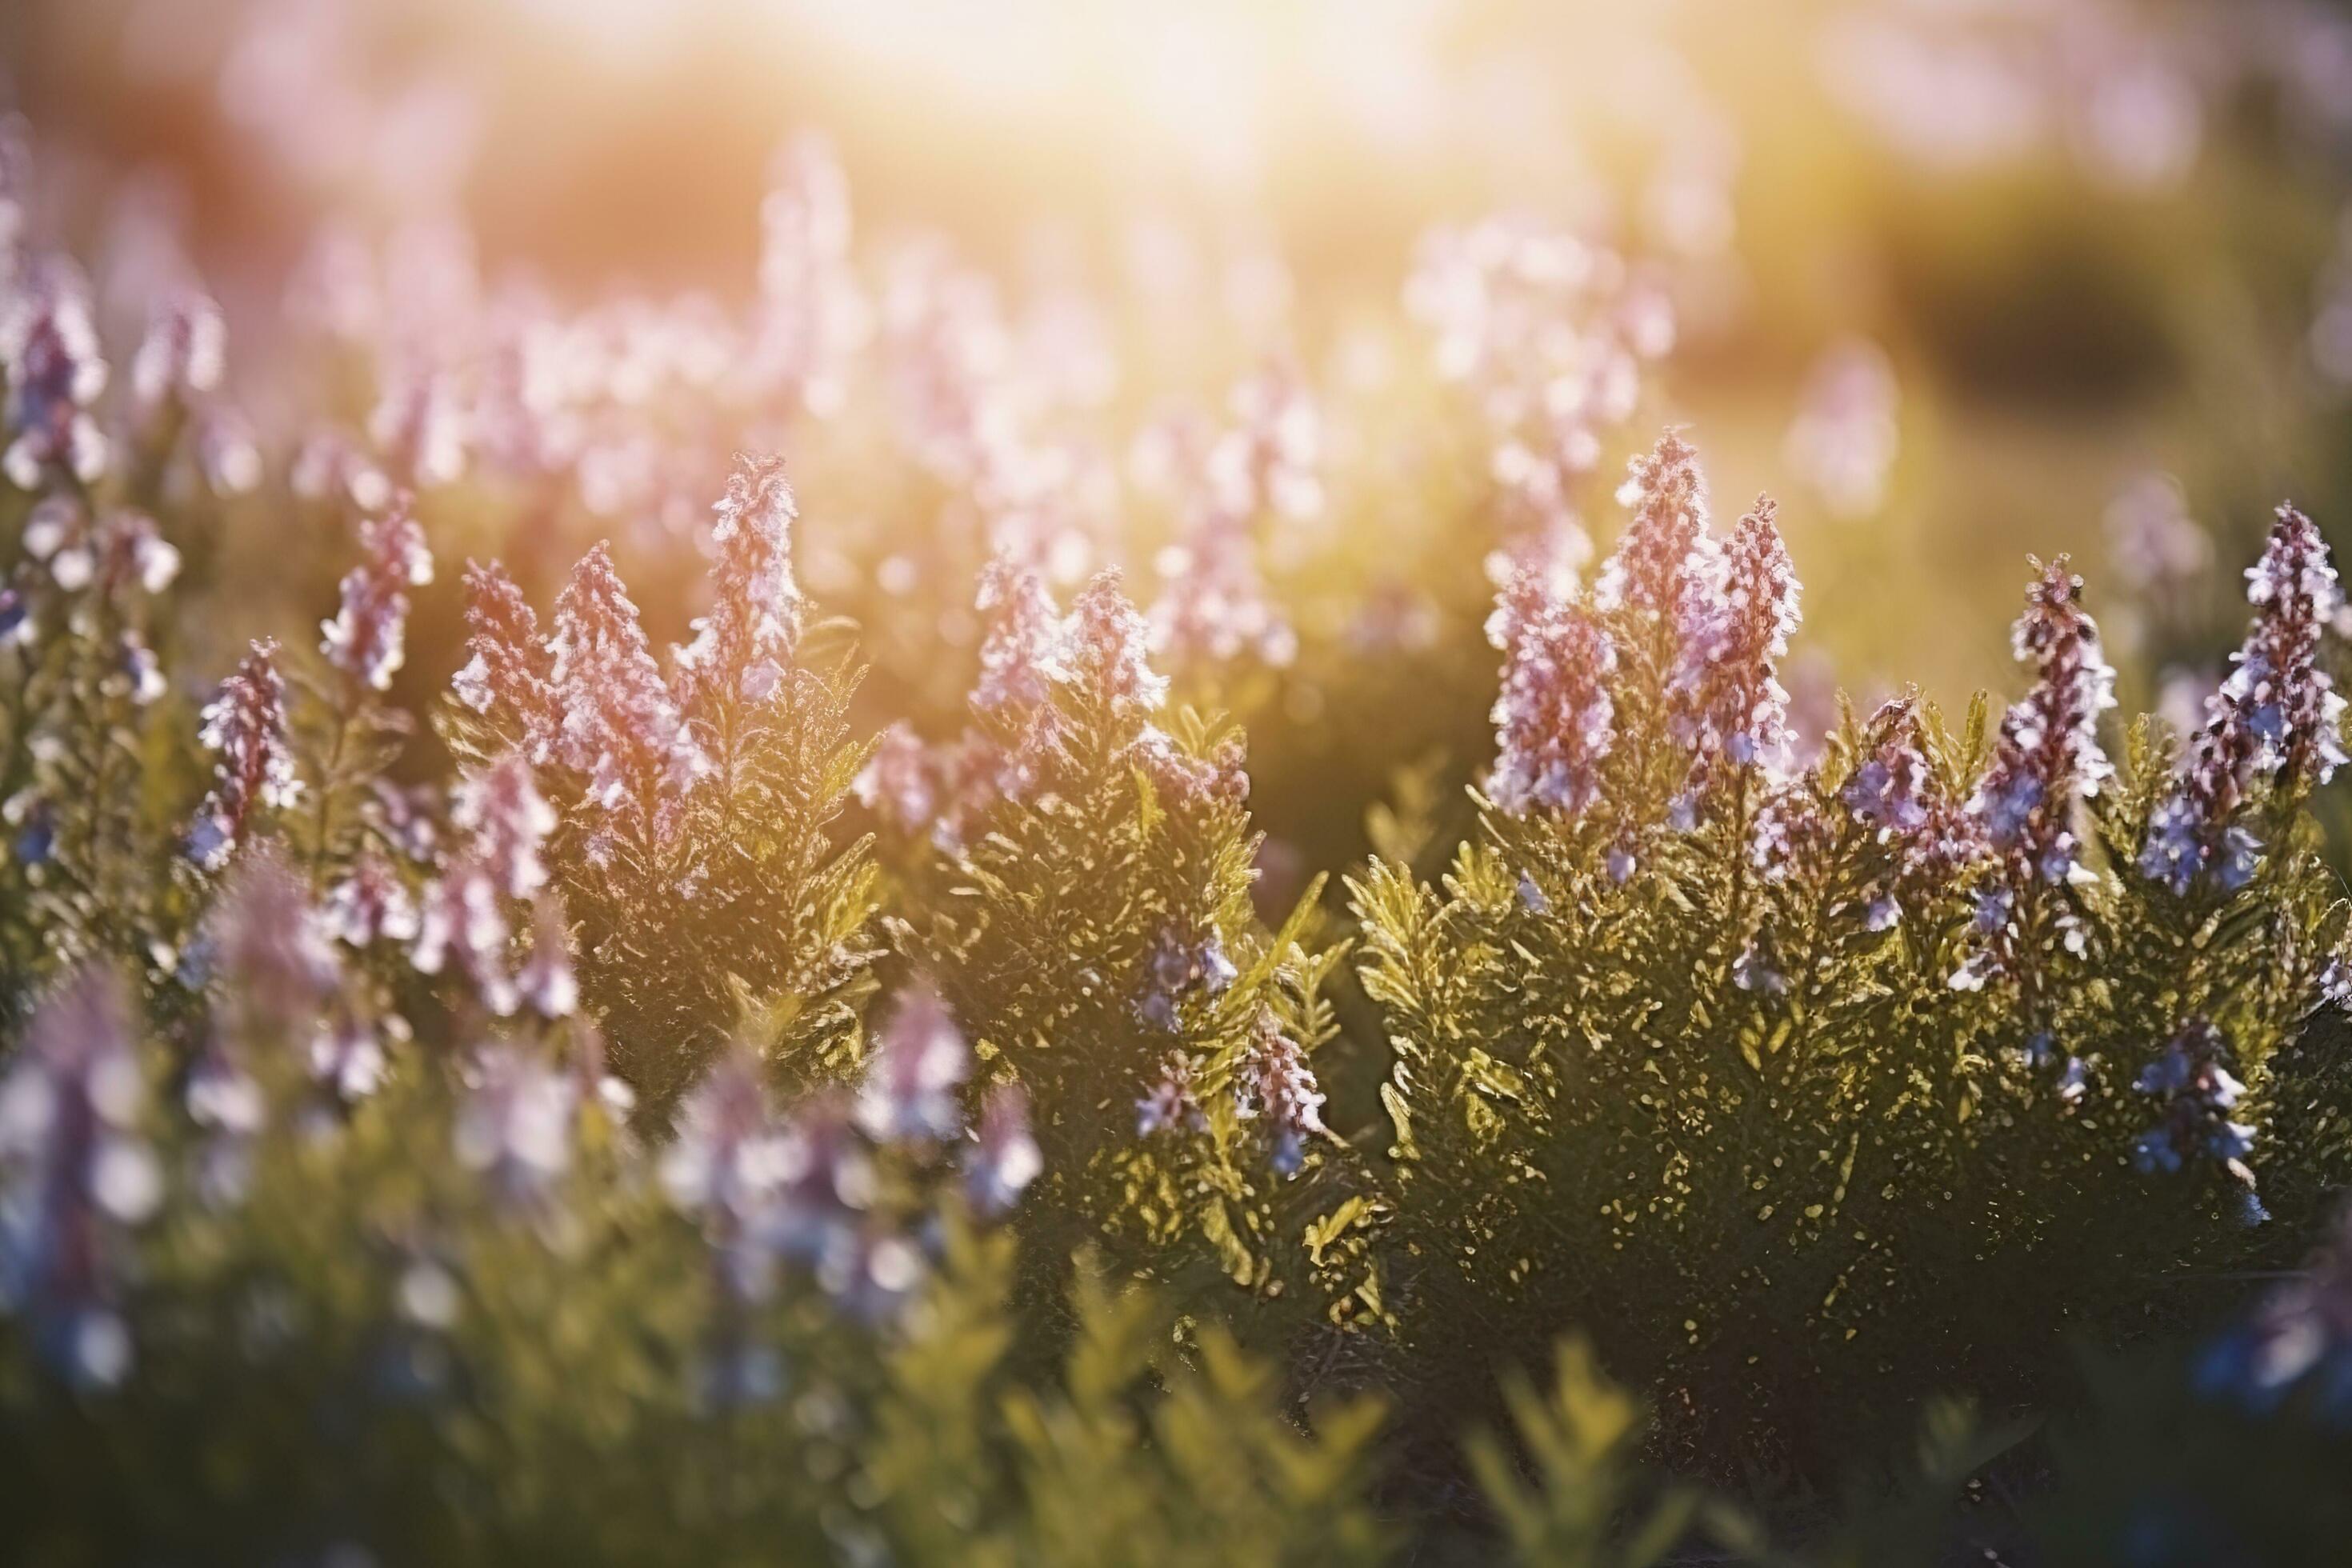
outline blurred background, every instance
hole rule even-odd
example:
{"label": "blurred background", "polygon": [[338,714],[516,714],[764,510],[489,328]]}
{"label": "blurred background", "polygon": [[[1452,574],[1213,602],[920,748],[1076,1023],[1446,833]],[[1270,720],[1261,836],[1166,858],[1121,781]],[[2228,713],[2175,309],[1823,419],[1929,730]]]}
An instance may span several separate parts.
{"label": "blurred background", "polygon": [[608,535],[659,639],[681,637],[700,587],[698,545],[736,447],[782,449],[801,496],[803,585],[862,629],[870,720],[951,736],[972,666],[971,581],[993,550],[1034,556],[1066,591],[1097,564],[1123,563],[1187,695],[1246,721],[1271,881],[1363,853],[1365,808],[1401,789],[1451,801],[1486,761],[1496,656],[1482,642],[1489,552],[1608,548],[1625,456],[1681,423],[1706,458],[1720,526],[1769,490],[1805,584],[1805,623],[1785,676],[1806,716],[1916,682],[1945,701],[2015,686],[2005,637],[2033,553],[2074,552],[2133,705],[2191,713],[2242,626],[2241,578],[2275,503],[2291,497],[2342,542],[2352,500],[2352,11],[2315,0],[18,0],[0,12],[0,90],[30,126],[25,243],[80,258],[107,342],[127,354],[159,289],[199,279],[228,322],[224,393],[267,476],[223,499],[214,674],[245,636],[316,619],[350,553],[349,514],[412,486],[446,567],[422,605],[403,689],[422,705],[457,664],[459,557],[503,554],[544,609],[571,559]]}

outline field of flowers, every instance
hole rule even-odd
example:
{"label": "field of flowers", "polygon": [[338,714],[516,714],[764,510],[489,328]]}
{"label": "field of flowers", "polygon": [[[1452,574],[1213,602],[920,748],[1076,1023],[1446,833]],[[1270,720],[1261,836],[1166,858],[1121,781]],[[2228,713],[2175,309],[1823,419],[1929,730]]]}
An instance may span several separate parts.
{"label": "field of flowers", "polygon": [[2340,1564],[2352,1542],[2352,911],[2338,539],[2352,508],[2352,16],[2314,0],[1806,0],[1805,5],[905,5],[38,0],[0,19],[0,1558],[34,1563],[809,1563]]}

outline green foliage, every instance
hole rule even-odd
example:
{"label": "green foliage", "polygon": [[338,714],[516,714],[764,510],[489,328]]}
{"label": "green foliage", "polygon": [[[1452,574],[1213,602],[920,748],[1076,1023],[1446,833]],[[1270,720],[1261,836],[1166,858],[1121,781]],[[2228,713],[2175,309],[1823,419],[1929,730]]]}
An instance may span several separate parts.
{"label": "green foliage", "polygon": [[1165,732],[1119,692],[1119,675],[1081,668],[993,737],[1014,758],[1036,733],[1051,736],[1034,788],[996,792],[914,892],[898,929],[907,955],[934,977],[992,1074],[1026,1089],[1045,1165],[1027,1228],[1042,1279],[1054,1281],[1074,1247],[1097,1243],[1117,1272],[1149,1275],[1190,1300],[1221,1274],[1264,1297],[1308,1296],[1340,1315],[1381,1310],[1366,1259],[1378,1204],[1355,1157],[1305,1105],[1291,1126],[1263,1086],[1265,1077],[1328,1044],[1339,1030],[1326,990],[1345,949],[1326,936],[1314,886],[1278,931],[1259,922],[1249,898],[1257,838],[1244,805],[1239,737],[1186,712]]}

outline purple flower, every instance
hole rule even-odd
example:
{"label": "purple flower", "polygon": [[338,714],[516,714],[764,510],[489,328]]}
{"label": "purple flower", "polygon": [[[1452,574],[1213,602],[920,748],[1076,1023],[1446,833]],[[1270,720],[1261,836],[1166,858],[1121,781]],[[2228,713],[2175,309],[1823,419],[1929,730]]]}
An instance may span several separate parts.
{"label": "purple flower", "polygon": [[1148,1139],[1162,1132],[1196,1133],[1205,1129],[1206,1121],[1194,1090],[1192,1066],[1181,1051],[1171,1050],[1136,1103],[1138,1136]]}
{"label": "purple flower", "polygon": [[1601,763],[1614,744],[1614,709],[1607,680],[1617,666],[1612,640],[1589,615],[1563,595],[1549,574],[1521,568],[1498,595],[1497,607],[1487,622],[1488,637],[1506,656],[1493,720],[1496,726],[1497,758],[1485,787],[1500,809],[1517,816],[1540,805],[1576,818],[1599,796]]}
{"label": "purple flower", "polygon": [[2158,1101],[2158,1120],[2134,1144],[2134,1163],[2145,1173],[2177,1173],[2200,1158],[2211,1158],[2247,1194],[2254,1192],[2255,1177],[2246,1160],[2252,1150],[2255,1130],[2228,1118],[2243,1095],[2243,1086],[2229,1069],[2230,1047],[2220,1029],[2203,1017],[2189,1020],[2142,1069],[2133,1083],[2134,1089]]}
{"label": "purple flower", "polygon": [[1684,581],[1678,655],[1667,689],[1669,734],[1693,754],[1683,793],[1685,810],[1693,817],[1729,771],[1763,767],[1769,774],[1779,772],[1787,750],[1787,695],[1774,674],[1798,621],[1798,585],[1767,499],[1760,499],[1755,510],[1743,517],[1728,546],[1719,588],[1695,574]]}
{"label": "purple flower", "polygon": [[2043,569],[2029,590],[2027,610],[2014,626],[2011,644],[2018,658],[2036,668],[2037,683],[2004,714],[1991,764],[1979,784],[1970,807],[1992,846],[2020,869],[2052,883],[2065,881],[2076,867],[2075,803],[2095,795],[2113,771],[2096,737],[2099,714],[2114,705],[2114,671],[2103,659],[2095,624],[2081,607],[2082,584],[2061,556]]}
{"label": "purple flower", "polygon": [[0,427],[8,443],[0,457],[0,471],[21,490],[35,490],[52,471],[82,487],[92,484],[105,472],[110,448],[91,409],[108,382],[108,367],[100,356],[86,280],[70,263],[55,258],[32,271],[0,309],[0,364],[10,390]]}
{"label": "purple flower", "polygon": [[452,689],[465,707],[506,727],[525,747],[526,755],[537,765],[550,761],[558,719],[551,657],[540,638],[536,616],[521,591],[498,562],[468,563],[465,575],[467,661],[452,679]]}
{"label": "purple flower", "polygon": [[959,1133],[963,1122],[958,1090],[971,1073],[971,1048],[936,990],[920,980],[902,994],[879,1032],[875,1056],[857,1096],[856,1112],[857,1126],[877,1141],[920,1140],[943,1141]]}
{"label": "purple flower", "polygon": [[1302,1167],[1307,1138],[1328,1136],[1319,1116],[1324,1099],[1302,1047],[1284,1032],[1270,1010],[1263,1010],[1240,1068],[1234,1087],[1236,1116],[1242,1121],[1260,1123],[1270,1143],[1270,1163],[1279,1174],[1293,1175]]}
{"label": "purple flower", "polygon": [[485,1048],[478,1060],[454,1124],[454,1151],[460,1164],[485,1179],[502,1201],[526,1207],[542,1204],[570,1166],[577,1089],[573,1076],[512,1045]]}
{"label": "purple flower", "polygon": [[103,969],[88,966],[69,978],[41,1005],[0,1088],[0,1307],[25,1317],[46,1354],[76,1384],[98,1389],[118,1385],[131,1369],[133,1348],[121,1309],[130,1233],[156,1212],[164,1194],[161,1167],[141,1130],[148,1089],[120,983]]}
{"label": "purple flower", "polygon": [[342,578],[341,605],[336,617],[322,624],[321,651],[331,665],[360,686],[377,691],[386,690],[404,659],[404,636],[409,606],[406,590],[433,581],[433,562],[423,532],[408,510],[405,496],[395,498],[391,510],[362,521],[360,534],[362,561]]}
{"label": "purple flower", "polygon": [[2178,787],[2153,810],[2137,862],[2141,873],[2185,896],[2202,877],[2229,892],[2251,879],[2261,846],[2237,817],[2250,795],[2264,784],[2293,798],[2327,780],[2343,763],[2342,727],[2345,701],[2319,663],[2320,640],[2344,603],[2325,541],[2310,520],[2290,506],[2280,507],[2263,559],[2247,574],[2254,619],[2221,689],[2208,702],[2206,723]]}
{"label": "purple flower", "polygon": [[966,1163],[966,1188],[973,1211],[983,1218],[1000,1218],[1011,1210],[1029,1184],[1043,1172],[1043,1157],[1032,1131],[1026,1092],[1019,1084],[1007,1082],[992,1086],[983,1098],[974,1142]]}
{"label": "purple flower", "polygon": [[[607,545],[600,542],[580,561],[556,605],[551,674],[562,718],[554,750],[557,761],[587,777],[586,799],[607,817],[606,833],[623,831],[658,839],[675,826],[675,805],[709,770],[709,762],[687,733],[679,710],[650,652],[635,609],[614,572]],[[600,845],[592,839],[590,854],[596,857]]]}
{"label": "purple flower", "polygon": [[275,663],[277,643],[258,640],[203,710],[199,740],[215,756],[215,784],[200,808],[189,837],[190,857],[206,869],[218,869],[243,841],[255,811],[289,808],[303,792],[288,740],[285,688]]}
{"label": "purple flower", "polygon": [[1632,609],[1661,619],[1684,614],[1695,593],[1703,594],[1720,582],[1720,547],[1708,532],[1707,489],[1695,448],[1672,429],[1662,436],[1649,457],[1633,459],[1628,479],[1618,493],[1620,502],[1633,509],[1633,519],[1595,582],[1594,602],[1601,610]]}
{"label": "purple flower", "polygon": [[471,836],[471,851],[502,898],[530,899],[547,884],[547,873],[541,858],[545,841],[557,826],[557,813],[538,792],[531,769],[521,754],[511,752],[467,775],[451,791],[450,822]]}
{"label": "purple flower", "polygon": [[726,700],[757,706],[779,690],[799,639],[803,604],[793,573],[790,536],[797,508],[779,458],[740,456],[725,496],[716,505],[711,541],[718,552],[712,611],[694,622],[695,640],[677,653],[687,706],[693,707],[709,693],[720,692]]}
{"label": "purple flower", "polygon": [[1148,626],[1123,592],[1121,574],[1108,568],[1095,576],[1075,600],[1066,626],[1060,662],[1068,684],[1117,719],[1136,720],[1160,708],[1165,698],[1168,681],[1150,667]]}
{"label": "purple flower", "polygon": [[1135,1010],[1144,1021],[1163,1031],[1173,1032],[1180,1028],[1179,1006],[1184,994],[1196,989],[1212,998],[1223,994],[1239,973],[1225,953],[1219,935],[1213,928],[1197,940],[1186,940],[1171,929],[1160,931],[1144,962],[1148,985]]}
{"label": "purple flower", "polygon": [[2305,1270],[2275,1289],[2243,1321],[2221,1336],[2207,1351],[2198,1365],[2198,1383],[2205,1392],[2231,1398],[2257,1412],[2269,1412],[2299,1391],[2305,1391],[2324,1418],[2339,1424],[2352,1421],[2352,1205],[2341,1213]]}

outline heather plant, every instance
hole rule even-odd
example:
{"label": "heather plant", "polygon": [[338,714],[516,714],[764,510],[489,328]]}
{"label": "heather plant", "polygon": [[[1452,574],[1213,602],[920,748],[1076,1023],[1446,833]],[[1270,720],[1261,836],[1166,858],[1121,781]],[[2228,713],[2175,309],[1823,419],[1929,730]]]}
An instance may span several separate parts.
{"label": "heather plant", "polygon": [[2280,1050],[2323,999],[2344,920],[2301,807],[2333,764],[2340,721],[2310,630],[2334,609],[2334,580],[2307,522],[2285,510],[2253,582],[2254,626],[2184,774],[2147,722],[2118,779],[2101,736],[2112,683],[2079,581],[2062,561],[2036,569],[2013,643],[2033,682],[1992,727],[1980,703],[1957,733],[1914,697],[1844,722],[1815,765],[1790,766],[1776,665],[1794,624],[1795,584],[1766,503],[1716,539],[1695,454],[1673,435],[1633,466],[1627,531],[1589,590],[1521,572],[1505,587],[1490,630],[1505,656],[1496,763],[1482,793],[1481,828],[1435,888],[1380,861],[1352,886],[1366,933],[1363,983],[1384,1009],[1396,1062],[1383,1093],[1394,1131],[1400,1351],[1430,1401],[1451,1401],[1454,1345],[1534,1347],[1549,1322],[1587,1322],[1609,1364],[1663,1389],[1669,1441],[1706,1464],[1739,1454],[1811,1469],[1869,1414],[1958,1383],[2001,1399],[2032,1399],[2068,1331],[2120,1334],[2150,1319],[2149,1278],[2258,1254],[2264,1163],[2335,1172],[2341,1155],[2303,1141],[2277,1149],[2268,1112],[2341,1121]]}
{"label": "heather plant", "polygon": [[1342,951],[1322,936],[1312,888],[1278,931],[1261,925],[1250,903],[1253,851],[1241,738],[1188,710],[1161,727],[1166,682],[1148,662],[1146,625],[1111,573],[1095,578],[1064,617],[1034,572],[1001,560],[983,579],[980,605],[990,616],[969,733],[940,758],[886,752],[866,781],[867,794],[906,833],[927,829],[937,858],[913,880],[900,940],[982,1045],[989,1074],[1022,1087],[1034,1110],[1046,1173],[1036,1210],[1061,1217],[1030,1228],[1049,1273],[1079,1242],[1097,1241],[1112,1265],[1193,1289],[1220,1271],[1264,1296],[1312,1292],[1339,1312],[1379,1312],[1379,1289],[1363,1268],[1376,1201],[1349,1148],[1326,1126],[1311,1054],[1338,1032],[1325,989]]}
{"label": "heather plant", "polygon": [[776,461],[743,458],[714,511],[712,604],[665,674],[604,546],[582,558],[558,598],[547,637],[516,584],[493,563],[467,571],[467,661],[457,675],[442,728],[457,754],[522,777],[553,809],[549,879],[576,930],[583,994],[615,1043],[616,1061],[656,1106],[670,1103],[697,1064],[753,1011],[778,1073],[803,1083],[841,1076],[856,1058],[860,999],[866,990],[874,877],[862,845],[837,846],[830,832],[868,749],[849,740],[848,706],[858,671],[812,626],[789,558],[793,497]]}

